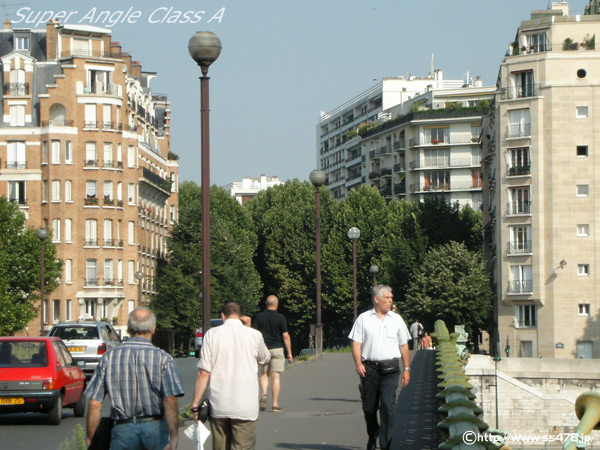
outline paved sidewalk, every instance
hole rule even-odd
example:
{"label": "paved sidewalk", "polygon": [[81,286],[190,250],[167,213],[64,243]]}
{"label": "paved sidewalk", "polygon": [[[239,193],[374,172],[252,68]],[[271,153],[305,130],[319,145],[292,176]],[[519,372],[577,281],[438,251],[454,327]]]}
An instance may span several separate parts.
{"label": "paved sidewalk", "polygon": [[[271,398],[269,393],[267,410],[260,413],[256,449],[355,450],[366,448],[367,437],[358,388],[358,378],[351,355],[347,353],[324,354],[323,359],[298,363],[286,370],[281,376],[282,390],[279,400],[284,412],[277,413],[271,412]],[[396,432],[399,439],[396,449],[409,450],[422,450],[437,448],[437,443],[429,439],[424,441],[421,430],[424,426],[427,430],[431,424],[432,413],[430,410],[426,422],[421,421],[419,417],[425,410],[438,407],[431,400],[423,401],[424,390],[423,386],[430,383],[432,377],[422,376],[420,370],[429,370],[428,362],[421,357],[421,353],[436,353],[432,351],[420,351],[412,365],[411,383],[416,389],[404,391],[413,395],[401,395],[398,402]],[[183,434],[183,429],[190,425],[192,421],[186,421],[181,428],[179,450],[195,450],[194,444]],[[409,426],[408,434],[399,435],[403,426],[399,420],[408,420],[404,426]],[[209,437],[205,450],[213,450]],[[405,405],[403,401],[413,402],[413,406]],[[402,414],[403,410],[409,412],[409,416]],[[425,384],[418,382],[422,378]],[[437,434],[434,428],[433,435]]]}

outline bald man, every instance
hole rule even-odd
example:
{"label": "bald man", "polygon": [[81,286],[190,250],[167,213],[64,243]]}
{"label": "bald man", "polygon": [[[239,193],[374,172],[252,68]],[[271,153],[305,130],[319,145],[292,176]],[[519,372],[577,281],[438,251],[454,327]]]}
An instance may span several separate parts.
{"label": "bald man", "polygon": [[283,411],[279,404],[280,384],[280,373],[284,371],[285,367],[284,345],[287,352],[287,358],[289,362],[293,361],[291,346],[291,340],[288,331],[286,319],[283,315],[277,312],[279,303],[278,298],[274,295],[269,295],[265,301],[266,309],[257,314],[253,322],[253,327],[262,333],[265,343],[271,355],[271,359],[268,365],[264,366],[260,379],[261,393],[261,397],[259,406],[261,411],[266,410],[267,394],[269,383],[269,376],[272,376],[273,411],[278,412]]}

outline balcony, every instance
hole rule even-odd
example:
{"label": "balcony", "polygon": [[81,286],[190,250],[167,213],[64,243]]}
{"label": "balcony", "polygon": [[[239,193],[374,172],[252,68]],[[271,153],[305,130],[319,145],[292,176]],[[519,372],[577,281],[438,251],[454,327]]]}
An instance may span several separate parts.
{"label": "balcony", "polygon": [[532,240],[522,240],[520,241],[509,242],[508,245],[507,251],[509,255],[528,254],[532,253]]}
{"label": "balcony", "polygon": [[84,246],[89,247],[97,247],[98,245],[98,239],[96,238],[86,238],[84,244]]}
{"label": "balcony", "polygon": [[9,199],[9,202],[14,203],[16,203],[20,205],[27,205],[27,200],[25,197],[22,197],[18,198],[13,198]]}
{"label": "balcony", "polygon": [[533,97],[537,96],[541,85],[539,84],[526,84],[519,86],[506,86],[500,88],[500,99],[502,100],[517,99],[522,98]]}
{"label": "balcony", "polygon": [[85,120],[84,123],[84,129],[98,129],[98,122],[96,121]]}
{"label": "balcony", "polygon": [[393,169],[394,173],[405,172],[405,167],[404,163],[396,163],[398,164],[394,164]]}
{"label": "balcony", "polygon": [[392,169],[390,168],[382,168],[380,172],[382,177],[392,176]]}
{"label": "balcony", "polygon": [[533,291],[533,284],[532,280],[512,280],[508,282],[507,292],[510,294],[531,294]]}
{"label": "balcony", "polygon": [[4,84],[4,95],[17,96],[25,96],[29,95],[29,82],[9,82]]}
{"label": "balcony", "polygon": [[383,156],[391,155],[392,152],[390,144],[379,148],[379,153],[382,157]]}
{"label": "balcony", "polygon": [[154,186],[170,194],[172,185],[172,181],[170,180],[164,179],[147,168],[143,167],[142,173],[145,180]]}
{"label": "balcony", "polygon": [[513,166],[508,168],[508,172],[507,175],[510,176],[519,176],[530,175],[530,165],[525,165],[527,166]]}
{"label": "balcony", "polygon": [[111,278],[101,278],[87,277],[84,282],[86,287],[123,287],[123,279]]}
{"label": "balcony", "polygon": [[45,121],[41,121],[41,127],[58,126],[64,126],[73,127],[74,125],[74,121],[72,120],[56,119],[51,119],[53,120]]}
{"label": "balcony", "polygon": [[99,163],[97,159],[88,159],[84,161],[84,167],[94,168],[98,168],[99,167]]}
{"label": "balcony", "polygon": [[106,206],[114,206],[115,202],[115,200],[109,196],[106,196],[106,194],[103,198],[103,205]]}
{"label": "balcony", "polygon": [[406,186],[405,182],[401,182],[403,183],[394,184],[393,189],[394,195],[402,195],[406,194]]}
{"label": "balcony", "polygon": [[391,197],[392,195],[392,188],[391,186],[387,186],[385,187],[380,189],[380,194],[385,197]]}
{"label": "balcony", "polygon": [[515,215],[531,215],[531,201],[522,201],[520,202],[510,202],[507,204],[508,208],[508,216]]}
{"label": "balcony", "polygon": [[516,124],[509,124],[506,129],[506,138],[514,138],[527,137],[531,136],[531,123],[520,123]]}
{"label": "balcony", "polygon": [[370,172],[368,176],[369,180],[373,180],[378,179],[382,176],[381,175],[379,172],[377,172],[373,171],[375,172]]}
{"label": "balcony", "polygon": [[377,149],[369,151],[369,158],[373,160],[374,159],[378,159],[380,158],[379,151]]}
{"label": "balcony", "polygon": [[402,140],[394,142],[393,147],[394,150],[402,150],[406,148],[406,142],[405,140]]}
{"label": "balcony", "polygon": [[84,88],[83,94],[88,95],[103,95],[118,96],[118,85],[111,83],[106,84],[98,82],[99,83],[87,83]]}
{"label": "balcony", "polygon": [[5,166],[6,169],[15,169],[19,170],[23,169],[27,169],[27,162],[25,161],[6,161]]}
{"label": "balcony", "polygon": [[87,206],[98,206],[99,203],[97,198],[94,196],[88,196],[84,198],[84,205]]}

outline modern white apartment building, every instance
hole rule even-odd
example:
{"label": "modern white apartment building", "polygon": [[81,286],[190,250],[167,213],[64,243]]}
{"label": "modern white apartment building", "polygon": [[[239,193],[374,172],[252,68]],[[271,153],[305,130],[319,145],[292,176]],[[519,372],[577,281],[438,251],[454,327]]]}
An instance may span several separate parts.
{"label": "modern white apartment building", "polygon": [[29,324],[29,334],[48,330],[52,323],[84,317],[111,320],[120,328],[125,329],[128,312],[140,303],[146,303],[154,292],[153,281],[157,268],[166,258],[166,236],[177,216],[178,197],[177,190],[178,163],[175,155],[170,152],[170,105],[165,95],[152,93],[149,81],[157,74],[142,71],[140,63],[132,60],[131,55],[121,51],[120,43],[111,41],[111,30],[91,26],[67,25],[51,22],[43,30],[13,29],[8,21],[0,32],[1,93],[0,100],[0,194],[17,203],[26,216],[28,226],[49,229],[59,257],[64,263],[59,288],[47,295],[42,306],[42,320]]}
{"label": "modern white apartment building", "polygon": [[[405,184],[404,178],[401,174],[393,180],[391,174],[396,166],[396,173],[404,172],[408,169],[402,161],[406,158],[405,154],[391,154],[401,148],[404,152],[414,132],[404,133],[405,142],[401,144],[401,138],[388,142],[394,147],[382,154],[372,151],[375,147],[384,148],[387,140],[394,139],[389,132],[382,138],[373,130],[368,132],[369,142],[364,141],[364,133],[358,134],[357,130],[386,122],[393,118],[410,113],[412,105],[419,109],[424,109],[444,107],[446,103],[442,93],[435,102],[433,93],[440,91],[461,90],[465,87],[474,87],[467,73],[467,80],[444,80],[442,70],[433,71],[428,77],[420,78],[414,76],[393,78],[385,78],[378,84],[335,109],[327,113],[322,112],[320,121],[317,127],[317,166],[328,175],[327,185],[332,196],[337,199],[345,198],[349,190],[364,184],[374,184],[380,186],[390,186],[390,190],[383,188],[385,197],[394,196],[393,184]],[[464,98],[464,90],[462,94],[446,92],[448,97],[456,97],[450,101],[470,105]],[[378,167],[384,167],[384,181],[376,176]],[[381,157],[390,156],[382,164]]]}
{"label": "modern white apartment building", "polygon": [[235,197],[238,202],[242,204],[254,197],[260,192],[274,186],[282,184],[281,180],[277,176],[269,177],[263,174],[258,178],[244,177],[241,182],[233,182],[223,187],[231,196]]}
{"label": "modern white apartment building", "polygon": [[494,108],[484,131],[484,254],[492,274],[495,288],[494,311],[496,329],[491,331],[494,337],[499,330],[500,353],[523,357],[600,358],[600,266],[594,265],[599,259],[600,199],[600,161],[596,127],[600,122],[600,48],[595,41],[600,34],[600,15],[570,15],[567,2],[559,2],[546,11],[534,11],[530,20],[522,22],[500,68]]}

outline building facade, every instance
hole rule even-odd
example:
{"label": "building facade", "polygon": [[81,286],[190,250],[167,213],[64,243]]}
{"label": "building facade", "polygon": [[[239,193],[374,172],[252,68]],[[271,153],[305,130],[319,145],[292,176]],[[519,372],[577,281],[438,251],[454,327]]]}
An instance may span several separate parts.
{"label": "building facade", "polygon": [[495,330],[491,334],[499,341],[498,350],[506,355],[523,357],[600,358],[599,295],[600,271],[594,266],[598,255],[599,209],[600,185],[595,184],[596,174],[600,173],[600,161],[596,155],[595,125],[600,119],[600,104],[594,100],[600,95],[600,49],[595,42],[595,35],[600,36],[600,15],[569,16],[567,2],[559,2],[546,11],[533,11],[531,19],[522,22],[500,68],[494,108],[484,127],[484,255],[493,278]]}
{"label": "building facade", "polygon": [[166,235],[177,217],[178,198],[177,193],[178,162],[176,155],[170,152],[170,105],[165,94],[152,94],[149,84],[155,73],[142,71],[141,65],[124,52],[118,42],[112,42],[110,29],[49,22],[45,30],[13,29],[7,21],[0,33],[0,56],[2,67],[0,116],[0,194],[17,203],[27,219],[28,226],[48,229],[59,257],[64,263],[59,287],[44,298],[41,321],[29,324],[29,334],[47,331],[55,322],[82,319],[107,319],[124,330],[129,310],[138,305],[146,303],[154,292],[153,281],[157,268],[166,259]]}
{"label": "building facade", "polygon": [[277,176],[269,177],[263,174],[258,178],[244,177],[241,182],[234,182],[224,186],[224,189],[241,204],[243,204],[251,199],[261,191],[277,185],[283,184]]}

